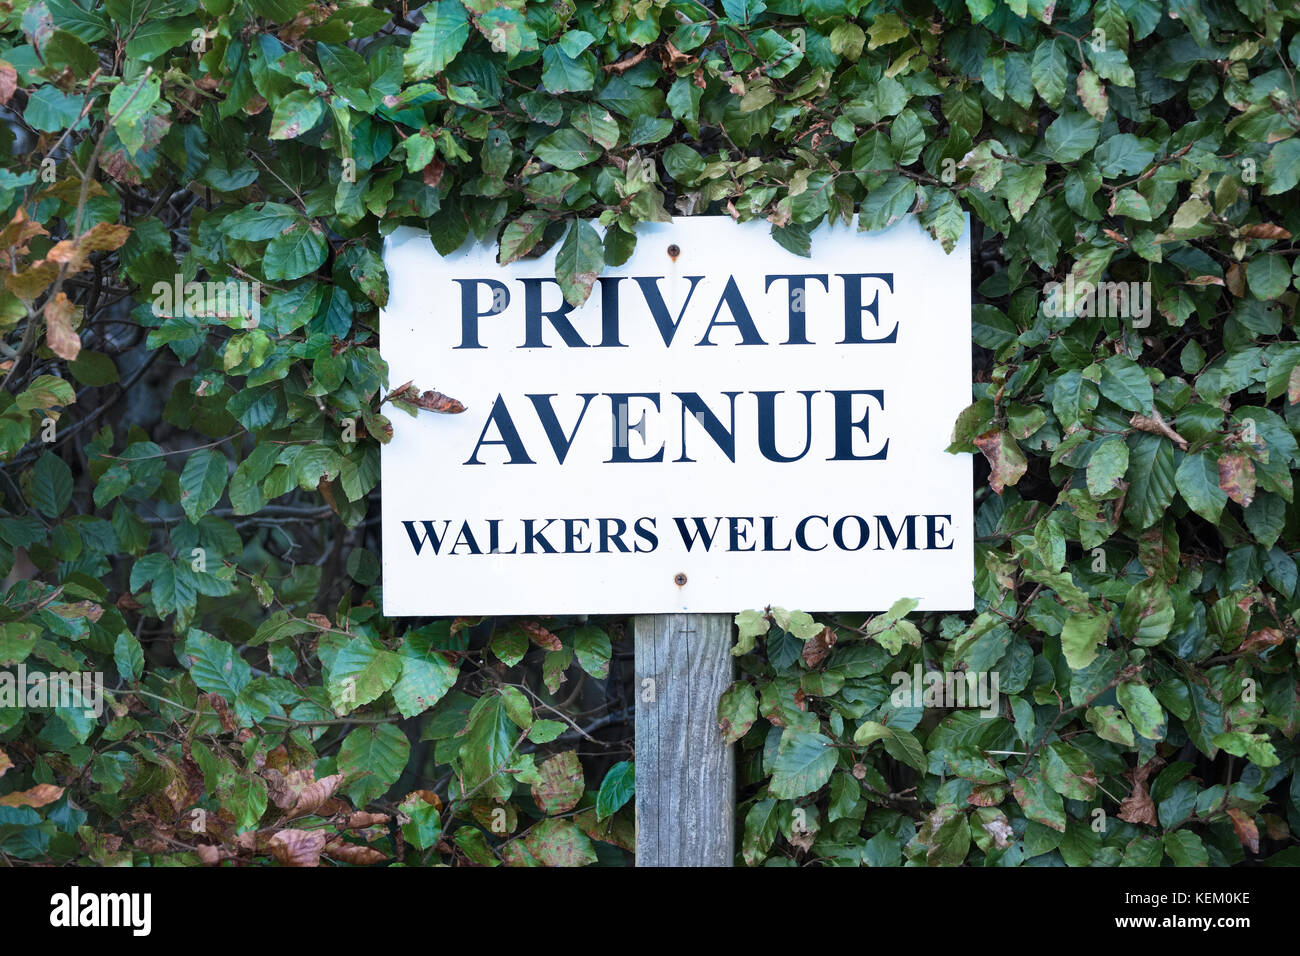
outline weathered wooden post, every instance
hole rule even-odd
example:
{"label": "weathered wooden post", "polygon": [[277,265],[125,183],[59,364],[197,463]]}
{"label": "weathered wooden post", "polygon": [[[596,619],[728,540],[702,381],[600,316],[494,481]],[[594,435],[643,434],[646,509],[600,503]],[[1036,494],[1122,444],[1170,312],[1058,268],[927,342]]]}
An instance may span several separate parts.
{"label": "weathered wooden post", "polygon": [[734,799],[735,781],[733,748],[724,743],[716,717],[717,700],[732,680],[732,619],[726,614],[662,614],[636,616],[634,622],[637,698],[635,711],[637,866],[731,866],[734,853]]}

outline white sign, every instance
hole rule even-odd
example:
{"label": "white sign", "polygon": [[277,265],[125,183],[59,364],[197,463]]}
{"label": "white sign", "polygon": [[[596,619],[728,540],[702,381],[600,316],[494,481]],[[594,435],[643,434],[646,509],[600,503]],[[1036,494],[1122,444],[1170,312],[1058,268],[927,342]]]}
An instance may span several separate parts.
{"label": "white sign", "polygon": [[624,266],[605,269],[584,306],[569,308],[554,277],[557,247],[536,259],[499,266],[494,245],[473,245],[441,258],[425,233],[402,227],[385,240],[391,297],[381,315],[381,347],[394,386],[410,381],[463,402],[461,414],[389,412],[395,436],[382,450],[383,605],[387,615],[727,612],[773,605],[812,611],[881,610],[908,596],[924,611],[973,608],[973,506],[971,457],[946,454],[954,420],[971,399],[969,227],[950,256],[909,216],[884,232],[865,234],[843,224],[814,232],[811,259],[788,253],[771,238],[767,222],[736,223],[727,217],[694,217],[640,227],[635,252]]}

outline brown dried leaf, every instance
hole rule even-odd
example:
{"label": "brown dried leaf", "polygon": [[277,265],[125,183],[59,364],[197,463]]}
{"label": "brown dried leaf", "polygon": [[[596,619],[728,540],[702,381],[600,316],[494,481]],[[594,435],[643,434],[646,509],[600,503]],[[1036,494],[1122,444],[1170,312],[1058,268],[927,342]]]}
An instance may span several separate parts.
{"label": "brown dried leaf", "polygon": [[59,272],[57,263],[46,260],[16,274],[7,272],[5,276],[5,287],[20,299],[29,303],[35,300],[54,280]]}
{"label": "brown dried leaf", "polygon": [[131,611],[143,609],[143,605],[136,601],[129,592],[125,592],[116,600],[115,605],[119,610]]}
{"label": "brown dried leaf", "polygon": [[696,58],[679,50],[669,39],[661,51],[661,57],[666,68],[670,70],[695,62]]}
{"label": "brown dried leaf", "polygon": [[422,178],[428,188],[438,188],[445,170],[445,162],[439,157],[434,157],[432,161],[426,166],[422,172]]}
{"label": "brown dried leaf", "polygon": [[18,78],[16,69],[7,61],[0,60],[0,106],[6,104],[18,87]]}
{"label": "brown dried leaf", "polygon": [[380,824],[386,824],[390,819],[389,814],[358,811],[350,814],[345,824],[347,829],[359,829]]}
{"label": "brown dried leaf", "polygon": [[[297,795],[297,799],[289,816],[291,818],[313,813],[325,806],[344,779],[345,774],[332,774],[320,780],[312,780],[300,789]],[[294,785],[293,774],[289,779],[290,787]],[[300,772],[311,776],[310,769]]]}
{"label": "brown dried leaf", "polygon": [[43,311],[46,322],[46,343],[55,354],[69,362],[76,359],[81,349],[81,340],[75,328],[74,317],[77,310],[66,294],[60,291],[56,296],[45,304]]}
{"label": "brown dried leaf", "polygon": [[1251,633],[1247,639],[1240,646],[1237,651],[1240,654],[1261,652],[1269,647],[1281,644],[1285,638],[1284,634],[1276,628],[1262,628]]}
{"label": "brown dried leaf", "polygon": [[[0,263],[8,267],[14,259],[24,256],[28,253],[28,244],[33,237],[40,235],[48,235],[47,230],[38,223],[30,219],[20,206],[10,223],[0,230]],[[7,267],[6,271],[13,271]]]}
{"label": "brown dried leaf", "polygon": [[1006,486],[1014,486],[1027,471],[1027,461],[1016,443],[1008,434],[997,429],[993,429],[975,438],[973,443],[978,447],[990,464],[991,470],[988,481],[994,492],[1000,495]]}
{"label": "brown dried leaf", "polygon": [[1239,298],[1245,296],[1245,277],[1244,272],[1237,263],[1233,263],[1228,268],[1225,275],[1226,281],[1226,285],[1231,294]]}
{"label": "brown dried leaf", "polygon": [[1254,499],[1256,491],[1256,478],[1253,462],[1240,452],[1221,455],[1218,460],[1219,486],[1231,499],[1243,507],[1248,507]]}
{"label": "brown dried leaf", "polygon": [[328,631],[334,628],[329,618],[322,614],[315,612],[311,612],[306,615],[306,620],[314,626],[320,629]]}
{"label": "brown dried leaf", "polygon": [[383,853],[373,848],[345,842],[332,842],[325,847],[324,852],[328,857],[356,865],[369,865],[382,862],[388,858]]}
{"label": "brown dried leaf", "polygon": [[829,654],[837,639],[833,630],[829,626],[824,629],[805,643],[802,653],[802,659],[809,668],[817,668]]}
{"label": "brown dried leaf", "polygon": [[643,48],[635,54],[627,59],[611,64],[604,65],[602,68],[607,72],[615,74],[620,74],[625,72],[638,64],[644,60],[647,54],[647,48]]}
{"label": "brown dried leaf", "polygon": [[1134,414],[1130,420],[1130,424],[1137,429],[1165,437],[1179,446],[1181,450],[1186,451],[1189,443],[1169,425],[1165,422],[1158,409],[1153,407],[1153,413],[1150,417],[1140,414]]}
{"label": "brown dried leaf", "polygon": [[1273,240],[1284,240],[1292,238],[1292,234],[1283,227],[1270,223],[1258,223],[1245,227],[1239,231],[1239,235],[1246,238],[1251,238]]}
{"label": "brown dried leaf", "polygon": [[520,624],[521,629],[525,632],[536,645],[550,651],[558,651],[563,649],[563,645],[557,636],[535,621],[525,621]]}
{"label": "brown dried leaf", "polygon": [[1258,829],[1254,819],[1238,808],[1227,809],[1227,814],[1231,820],[1234,831],[1243,846],[1253,853],[1259,853],[1259,838]]}
{"label": "brown dried leaf", "polygon": [[12,768],[14,765],[12,761],[4,751],[0,749],[0,777],[2,777],[8,769]]}
{"label": "brown dried leaf", "polygon": [[59,799],[64,792],[64,788],[55,786],[51,784],[38,784],[26,790],[13,792],[0,798],[0,806],[16,807],[25,806],[36,808],[45,806]]}
{"label": "brown dried leaf", "polygon": [[99,222],[80,237],[77,244],[79,253],[83,255],[88,255],[92,253],[113,251],[121,247],[127,240],[131,231],[130,227],[123,225],[105,222]]}
{"label": "brown dried leaf", "polygon": [[1121,803],[1118,817],[1125,822],[1155,826],[1158,822],[1155,805],[1147,789],[1146,782],[1147,778],[1164,764],[1164,759],[1154,756],[1149,762],[1124,774],[1131,779],[1133,785],[1130,793]]}
{"label": "brown dried leaf", "polygon": [[276,833],[270,838],[269,847],[274,858],[283,865],[313,867],[319,865],[321,853],[325,846],[327,837],[324,832],[316,830],[310,831],[294,829],[285,829]]}
{"label": "brown dried leaf", "polygon": [[1290,373],[1288,379],[1288,400],[1289,404],[1295,404],[1300,402],[1300,365],[1297,365]]}
{"label": "brown dried leaf", "polygon": [[235,854],[231,851],[215,845],[199,845],[194,848],[201,861],[204,865],[213,866],[219,864],[222,860],[234,858]]}
{"label": "brown dried leaf", "polygon": [[428,390],[421,394],[415,403],[420,408],[431,411],[449,414],[458,414],[463,412],[467,409],[461,402],[438,391]]}
{"label": "brown dried leaf", "polygon": [[230,713],[228,702],[222,695],[215,693],[208,693],[203,696],[216,713],[224,731],[233,733],[237,728],[237,724]]}

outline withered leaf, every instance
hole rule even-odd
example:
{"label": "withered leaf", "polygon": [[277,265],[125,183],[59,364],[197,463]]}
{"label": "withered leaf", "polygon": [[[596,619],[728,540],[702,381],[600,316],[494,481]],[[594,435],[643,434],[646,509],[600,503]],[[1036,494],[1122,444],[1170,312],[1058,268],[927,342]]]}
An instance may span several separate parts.
{"label": "withered leaf", "polygon": [[327,836],[323,831],[315,830],[284,829],[274,834],[269,840],[269,848],[274,858],[279,862],[288,866],[314,867],[319,865],[321,853],[325,846]]}
{"label": "withered leaf", "polygon": [[1243,507],[1248,507],[1254,499],[1256,491],[1256,477],[1253,462],[1242,453],[1227,453],[1218,458],[1219,486],[1231,499]]}
{"label": "withered leaf", "polygon": [[15,791],[0,798],[0,806],[17,807],[24,806],[36,808],[42,807],[54,802],[60,798],[64,792],[64,788],[55,786],[51,784],[38,784],[24,791]]}
{"label": "withered leaf", "polygon": [[1189,443],[1169,425],[1165,422],[1158,409],[1153,407],[1153,415],[1148,417],[1139,413],[1133,415],[1130,420],[1130,424],[1137,429],[1165,437],[1179,446],[1181,450],[1186,451]]}
{"label": "withered leaf", "polygon": [[1025,473],[1027,469],[1027,461],[1023,453],[1009,434],[997,429],[993,429],[975,438],[973,443],[978,447],[990,464],[991,472],[988,481],[994,492],[1000,495],[1005,487],[1015,485]]}
{"label": "withered leaf", "polygon": [[802,659],[809,668],[817,668],[830,653],[831,649],[837,640],[834,632],[830,627],[826,627],[805,643],[802,653]]}
{"label": "withered leaf", "polygon": [[381,852],[373,848],[340,841],[330,843],[325,847],[324,852],[328,857],[356,865],[368,865],[383,862],[387,857]]}
{"label": "withered leaf", "polygon": [[1237,808],[1231,808],[1227,810],[1227,814],[1231,821],[1235,833],[1242,845],[1253,853],[1259,853],[1259,835],[1257,826],[1253,818],[1244,811]]}
{"label": "withered leaf", "polygon": [[562,650],[563,646],[559,638],[536,621],[525,621],[520,623],[520,627],[530,638],[534,644],[547,650],[556,651]]}

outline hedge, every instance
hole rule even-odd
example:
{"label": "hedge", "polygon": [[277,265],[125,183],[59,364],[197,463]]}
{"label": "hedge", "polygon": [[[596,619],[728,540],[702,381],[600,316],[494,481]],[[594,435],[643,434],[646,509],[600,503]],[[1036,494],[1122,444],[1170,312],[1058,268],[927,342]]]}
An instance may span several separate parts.
{"label": "hedge", "polygon": [[[1214,865],[1298,863],[1297,525],[1292,468],[1300,457],[1300,344],[1295,335],[1300,219],[1300,10],[1284,0],[552,0],[436,0],[418,7],[280,0],[16,0],[0,9],[0,133],[9,159],[0,170],[0,457],[0,668],[104,675],[103,716],[84,699],[0,701],[0,861],[8,863],[521,865],[630,862],[633,845],[630,648],[620,619],[392,620],[379,614],[377,462],[394,414],[436,414],[435,383],[389,383],[374,330],[387,293],[380,242],[399,223],[425,227],[443,255],[475,238],[498,242],[503,263],[561,244],[556,268],[569,301],[585,301],[596,275],[631,255],[638,223],[704,213],[770,221],[773,241],[803,255],[818,224],[844,219],[875,230],[911,214],[949,251],[970,217],[975,274],[973,398],[954,426],[952,453],[978,455],[976,611],[915,615],[907,597],[875,616],[738,608],[737,679],[718,707],[740,767],[738,863],[753,865]],[[996,714],[897,700],[898,674],[998,675]]]}

